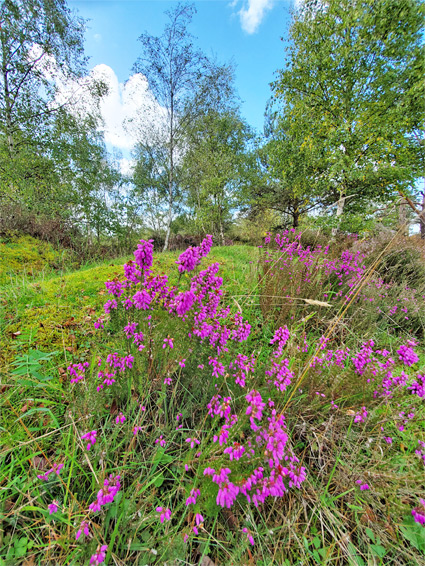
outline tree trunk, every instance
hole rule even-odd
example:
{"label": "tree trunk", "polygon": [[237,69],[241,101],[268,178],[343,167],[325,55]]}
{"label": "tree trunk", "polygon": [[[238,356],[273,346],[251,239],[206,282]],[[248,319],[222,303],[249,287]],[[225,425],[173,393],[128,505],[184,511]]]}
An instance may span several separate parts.
{"label": "tree trunk", "polygon": [[298,210],[298,209],[294,211],[292,215],[293,217],[293,228],[296,229],[299,225],[299,220],[300,214]]}
{"label": "tree trunk", "polygon": [[398,222],[399,230],[402,235],[407,236],[409,232],[408,221],[407,207],[406,203],[403,201],[399,203],[398,208]]}
{"label": "tree trunk", "polygon": [[170,113],[170,127],[169,150],[169,192],[168,207],[169,205],[167,224],[166,235],[163,250],[163,252],[167,251],[168,247],[169,239],[171,228],[172,217],[173,207],[173,196],[174,174],[174,106],[174,101],[173,92],[171,92]]}
{"label": "tree trunk", "polygon": [[169,209],[168,213],[167,226],[165,240],[163,250],[163,252],[167,251],[168,247],[169,240],[171,228],[172,216],[172,187],[170,187],[169,192]]}
{"label": "tree trunk", "polygon": [[224,246],[225,244],[224,232],[222,222],[220,217],[219,224],[220,235],[221,245]]}
{"label": "tree trunk", "polygon": [[[421,239],[425,239],[425,187],[424,190],[422,194],[422,205],[420,217],[420,231]],[[425,180],[424,178],[424,182],[425,184]]]}
{"label": "tree trunk", "polygon": [[336,211],[337,226],[334,228],[332,228],[332,239],[334,239],[335,238],[339,228],[341,221],[346,199],[346,195],[345,191],[341,191],[340,193],[340,197],[337,204],[337,213]]}

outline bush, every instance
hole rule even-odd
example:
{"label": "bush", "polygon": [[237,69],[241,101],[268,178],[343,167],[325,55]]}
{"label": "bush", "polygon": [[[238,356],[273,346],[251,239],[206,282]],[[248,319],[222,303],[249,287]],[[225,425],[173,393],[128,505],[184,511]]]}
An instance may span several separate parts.
{"label": "bush", "polygon": [[[110,557],[130,563],[198,563],[205,554],[218,563],[309,564],[326,560],[342,566],[356,557],[359,564],[380,560],[405,566],[421,562],[422,538],[417,529],[425,512],[421,498],[425,449],[423,429],[425,386],[423,354],[414,342],[405,337],[396,344],[368,339],[355,349],[334,341],[331,330],[319,339],[309,328],[307,317],[290,319],[286,325],[263,319],[260,310],[241,301],[230,305],[218,262],[198,271],[202,258],[207,257],[212,243],[209,238],[179,255],[176,268],[167,275],[154,271],[152,242],[141,241],[132,260],[123,265],[124,275],[105,282],[110,297],[95,325],[100,334],[90,356],[69,362],[68,376],[54,381],[47,367],[52,358],[36,351],[17,358],[11,377],[4,420],[4,477],[10,478],[4,494],[5,526],[0,558],[15,562],[32,551],[42,559],[49,544],[49,559],[59,564],[108,561]],[[364,277],[360,256],[348,251],[333,259],[326,249],[309,250],[281,235],[263,256],[260,266],[267,282],[273,279],[269,263],[284,268],[286,285],[312,285],[313,281],[332,291]],[[12,440],[8,428],[21,422]],[[25,440],[26,431],[31,431],[31,442]]]}

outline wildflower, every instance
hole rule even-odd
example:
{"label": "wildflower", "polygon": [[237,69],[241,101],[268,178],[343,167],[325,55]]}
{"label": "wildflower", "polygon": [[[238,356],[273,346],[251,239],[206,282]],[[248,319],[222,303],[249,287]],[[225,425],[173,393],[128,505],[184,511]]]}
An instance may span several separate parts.
{"label": "wildflower", "polygon": [[71,378],[70,382],[72,383],[76,383],[84,379],[84,375],[86,370],[89,366],[89,362],[83,362],[85,363],[73,364],[71,365],[67,368],[70,373]]}
{"label": "wildflower", "polygon": [[57,500],[53,500],[53,502],[52,503],[48,505],[49,513],[50,515],[55,513],[58,511],[59,503]]}
{"label": "wildflower", "polygon": [[155,440],[155,444],[160,444],[161,447],[165,447],[166,446],[166,442],[163,438],[163,435],[159,435],[161,436]]}
{"label": "wildflower", "polygon": [[185,503],[186,505],[187,506],[191,504],[196,504],[197,497],[200,495],[200,490],[198,489],[192,489],[190,493],[190,496],[187,498]]}
{"label": "wildflower", "polygon": [[172,378],[170,377],[168,377],[164,379],[164,384],[167,385],[171,385],[172,383]]}
{"label": "wildflower", "polygon": [[356,483],[360,486],[360,490],[362,491],[367,490],[371,489],[370,488],[368,484],[363,482],[362,480],[357,480]]}
{"label": "wildflower", "polygon": [[80,527],[77,532],[76,535],[76,539],[77,541],[80,537],[83,532],[85,536],[89,538],[91,536],[90,533],[88,525],[88,523],[84,521],[82,523],[81,521]]}
{"label": "wildflower", "polygon": [[235,485],[231,482],[224,482],[219,484],[219,489],[216,501],[219,506],[230,508],[232,506],[239,492],[239,487]]}
{"label": "wildflower", "polygon": [[197,536],[199,533],[197,526],[202,526],[204,519],[202,515],[198,513],[195,516],[195,522],[197,524],[193,527],[193,531]]}
{"label": "wildflower", "polygon": [[123,424],[125,422],[126,418],[121,411],[118,416],[117,416],[115,420],[116,424]]}
{"label": "wildflower", "polygon": [[137,435],[137,434],[141,429],[142,431],[142,427],[140,426],[134,426],[133,431],[133,435]]}
{"label": "wildflower", "polygon": [[137,291],[133,297],[134,305],[136,309],[147,310],[151,304],[152,298],[147,291],[143,289],[144,290],[141,290]]}
{"label": "wildflower", "polygon": [[355,423],[360,423],[365,421],[368,414],[366,407],[363,406],[359,412],[357,413],[356,414],[354,420]]}
{"label": "wildflower", "polygon": [[153,240],[146,241],[141,239],[138,247],[134,253],[135,260],[139,267],[145,270],[149,269],[152,265],[153,261]]}
{"label": "wildflower", "polygon": [[195,444],[198,445],[200,444],[200,441],[198,439],[194,438],[192,438],[188,437],[185,441],[186,443],[190,443],[190,448],[194,448]]}
{"label": "wildflower", "polygon": [[412,509],[412,514],[414,518],[415,522],[416,522],[424,526],[425,526],[425,499],[420,498],[420,505]]}
{"label": "wildflower", "polygon": [[100,511],[101,507],[102,506],[112,502],[119,491],[121,486],[120,481],[120,475],[114,476],[111,473],[109,477],[105,479],[103,488],[98,491],[96,501],[95,501],[89,505],[89,509],[93,512]]}
{"label": "wildflower", "polygon": [[96,443],[97,437],[97,430],[94,430],[81,435],[81,439],[83,440],[87,440],[89,441],[87,445],[87,451],[89,451],[92,446]]}
{"label": "wildflower", "polygon": [[46,481],[48,480],[48,476],[52,473],[57,473],[55,474],[59,476],[61,470],[64,466],[64,464],[53,464],[53,467],[47,471],[43,474],[37,475],[37,478],[41,480]]}
{"label": "wildflower", "polygon": [[254,545],[254,540],[248,529],[245,526],[242,530],[242,532],[246,533],[248,541],[249,541],[251,545]]}
{"label": "wildflower", "polygon": [[168,337],[164,339],[163,349],[166,348],[167,344],[172,350],[173,346],[173,338],[170,338],[168,335]]}
{"label": "wildflower", "polygon": [[92,565],[96,566],[100,564],[105,561],[106,555],[106,553],[108,546],[106,545],[99,546],[97,548],[96,553],[91,556],[89,564]]}
{"label": "wildflower", "polygon": [[419,359],[416,353],[414,352],[413,347],[417,344],[412,341],[408,341],[407,345],[402,345],[397,352],[399,355],[399,360],[402,361],[405,365],[410,366],[417,362]]}
{"label": "wildflower", "polygon": [[165,520],[169,521],[171,518],[171,511],[169,508],[157,507],[156,510],[156,512],[160,513],[160,521],[162,524]]}

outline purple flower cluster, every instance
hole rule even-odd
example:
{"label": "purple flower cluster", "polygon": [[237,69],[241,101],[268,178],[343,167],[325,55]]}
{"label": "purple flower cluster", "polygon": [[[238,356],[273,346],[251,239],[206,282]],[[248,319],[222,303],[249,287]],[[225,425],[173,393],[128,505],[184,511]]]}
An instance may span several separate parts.
{"label": "purple flower cluster", "polygon": [[93,430],[81,435],[81,439],[84,440],[88,440],[87,449],[88,452],[92,446],[96,443],[97,439],[97,430]]}
{"label": "purple flower cluster", "polygon": [[168,508],[161,507],[157,507],[156,510],[160,515],[160,522],[162,523],[165,521],[169,521],[171,518],[171,510]]}
{"label": "purple flower cluster", "polygon": [[141,239],[134,254],[135,260],[137,264],[141,269],[145,271],[150,269],[152,265],[153,261],[153,240],[146,241]]}
{"label": "purple flower cluster", "polygon": [[76,540],[78,540],[83,533],[87,538],[91,538],[91,536],[88,524],[88,523],[84,521],[82,522],[81,522],[80,526],[76,534]]}
{"label": "purple flower cluster", "polygon": [[182,273],[192,271],[198,266],[202,258],[208,255],[212,246],[212,235],[207,235],[205,239],[201,243],[199,247],[190,247],[181,254],[176,262],[178,269],[179,273]]}
{"label": "purple flower cluster", "polygon": [[96,501],[95,501],[89,505],[89,509],[93,512],[100,511],[101,507],[109,503],[113,502],[116,495],[119,491],[121,487],[120,481],[120,475],[113,476],[111,473],[108,478],[104,480],[104,484],[103,488],[98,491]]}
{"label": "purple flower cluster", "polygon": [[97,566],[102,563],[103,563],[106,557],[106,554],[108,546],[106,545],[99,545],[97,548],[96,553],[91,556],[89,564],[92,565]]}
{"label": "purple flower cluster", "polygon": [[425,526],[425,499],[420,498],[420,505],[412,509],[412,514],[414,518],[415,522],[416,522],[424,526]]}
{"label": "purple flower cluster", "polygon": [[72,383],[76,383],[84,379],[84,375],[86,370],[89,366],[89,362],[83,362],[85,363],[73,364],[72,364],[67,368],[70,374],[71,378],[70,382]]}
{"label": "purple flower cluster", "polygon": [[406,365],[410,367],[420,359],[412,348],[417,344],[413,341],[409,341],[407,345],[403,345],[396,351],[399,355],[399,359]]}
{"label": "purple flower cluster", "polygon": [[46,481],[48,480],[48,476],[52,473],[54,473],[59,476],[61,470],[64,466],[64,464],[53,464],[53,467],[47,471],[43,474],[41,474],[37,475],[37,478],[41,480]]}

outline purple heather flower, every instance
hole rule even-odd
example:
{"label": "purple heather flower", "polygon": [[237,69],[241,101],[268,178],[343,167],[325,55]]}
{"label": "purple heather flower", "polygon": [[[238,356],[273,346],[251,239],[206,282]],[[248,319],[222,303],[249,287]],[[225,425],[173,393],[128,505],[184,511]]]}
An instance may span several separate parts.
{"label": "purple heather flower", "polygon": [[113,502],[115,496],[119,491],[121,486],[120,481],[120,475],[114,476],[110,473],[109,478],[104,479],[104,484],[103,488],[98,491],[97,496],[97,500],[89,505],[89,509],[93,512],[100,511],[101,507],[102,506],[107,504]]}
{"label": "purple heather flower", "polygon": [[97,430],[94,430],[81,435],[81,439],[84,440],[88,440],[87,449],[89,451],[91,447],[92,446],[96,443],[97,437]]}
{"label": "purple heather flower", "polygon": [[399,360],[402,361],[405,365],[410,366],[417,362],[419,358],[412,348],[417,344],[412,341],[408,341],[407,345],[402,345],[397,352],[399,355]]}
{"label": "purple heather flower", "polygon": [[169,508],[157,507],[156,510],[160,515],[160,521],[162,524],[165,520],[168,521],[171,519],[171,511]]}
{"label": "purple heather flower", "polygon": [[360,490],[362,491],[371,489],[370,488],[370,486],[366,483],[365,483],[361,480],[357,480],[356,483],[360,486]]}
{"label": "purple heather flower", "polygon": [[251,545],[254,545],[254,540],[248,529],[245,526],[242,530],[242,532],[246,533],[247,538]]}
{"label": "purple heather flower", "polygon": [[58,511],[59,503],[57,500],[53,500],[53,502],[52,503],[48,505],[49,513],[50,515],[55,513]]}
{"label": "purple heather flower", "polygon": [[106,557],[106,553],[108,546],[106,545],[99,546],[97,548],[96,553],[91,556],[89,564],[92,565],[97,566],[102,563],[103,563]]}
{"label": "purple heather flower", "polygon": [[185,440],[186,443],[190,443],[190,448],[194,448],[196,443],[197,446],[198,444],[199,446],[200,442],[198,439],[189,437]]}
{"label": "purple heather flower", "polygon": [[196,504],[197,497],[200,495],[200,490],[198,489],[192,489],[190,493],[190,496],[187,498],[185,503],[186,505],[187,506],[191,504]]}
{"label": "purple heather flower", "polygon": [[85,536],[89,538],[91,537],[89,529],[88,523],[84,521],[82,521],[78,530],[76,534],[76,539],[77,541],[80,537],[83,532]]}
{"label": "purple heather flower", "polygon": [[137,248],[134,253],[135,260],[138,265],[141,269],[145,270],[149,269],[152,265],[153,261],[153,240],[146,241],[141,239]]}
{"label": "purple heather flower", "polygon": [[420,498],[420,505],[412,509],[412,514],[414,518],[415,522],[416,522],[424,526],[425,526],[425,499]]}

